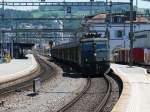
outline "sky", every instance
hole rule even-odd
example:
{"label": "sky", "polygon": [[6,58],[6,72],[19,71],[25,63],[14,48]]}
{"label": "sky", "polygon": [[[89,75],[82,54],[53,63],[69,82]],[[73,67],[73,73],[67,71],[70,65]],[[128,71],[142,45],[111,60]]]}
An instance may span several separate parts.
{"label": "sky", "polygon": [[[133,0],[135,5],[136,3],[136,1],[138,1],[138,7],[141,8],[150,8],[150,2],[143,1],[141,0]],[[5,0],[3,1],[7,1],[14,2],[12,1],[21,2],[32,2],[30,1],[34,2],[37,2],[41,0]],[[68,2],[70,1],[75,2],[86,2],[91,0],[65,0],[65,1],[69,1]],[[111,0],[114,2],[128,2],[131,0]],[[56,1],[60,2],[64,1],[64,0],[46,0],[44,1],[51,2],[55,2],[53,1],[57,2]],[[26,7],[25,9],[31,10],[36,8],[38,7]],[[96,1],[106,1],[104,0],[93,0]],[[0,0],[1,1],[3,0]]]}

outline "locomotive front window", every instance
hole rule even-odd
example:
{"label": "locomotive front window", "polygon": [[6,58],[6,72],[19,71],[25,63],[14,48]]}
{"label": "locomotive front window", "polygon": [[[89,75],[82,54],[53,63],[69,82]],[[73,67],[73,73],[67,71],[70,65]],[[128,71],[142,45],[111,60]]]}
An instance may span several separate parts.
{"label": "locomotive front window", "polygon": [[92,62],[93,60],[93,43],[91,42],[84,42],[86,43],[82,43],[82,58],[84,61],[85,62]]}
{"label": "locomotive front window", "polygon": [[105,41],[101,42],[98,42],[94,45],[96,45],[95,48],[96,57],[96,61],[101,61],[108,60],[109,56],[108,58],[108,47],[107,42],[103,42]]}
{"label": "locomotive front window", "polygon": [[106,42],[97,42],[96,45],[96,49],[107,49],[107,45]]}
{"label": "locomotive front window", "polygon": [[85,51],[89,51],[93,50],[92,42],[87,42],[82,44],[82,49]]}

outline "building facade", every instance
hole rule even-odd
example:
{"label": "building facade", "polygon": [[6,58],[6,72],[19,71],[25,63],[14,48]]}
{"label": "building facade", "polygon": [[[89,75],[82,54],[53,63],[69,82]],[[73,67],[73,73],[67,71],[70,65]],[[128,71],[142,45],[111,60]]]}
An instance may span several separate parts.
{"label": "building facade", "polygon": [[142,30],[144,31],[140,31],[134,32],[134,36],[135,40],[134,42],[134,46],[140,48],[146,48],[150,49],[150,30]]}
{"label": "building facade", "polygon": [[[123,15],[113,15],[113,16],[109,18],[110,22],[108,29],[109,29],[110,46],[110,50],[111,58],[112,60],[112,54],[114,50],[121,48],[129,48],[130,46],[129,34],[130,30],[130,22],[125,20]],[[105,35],[104,32],[106,31],[107,25],[106,21],[107,15],[105,14],[100,14],[93,17],[87,21],[86,20],[85,24],[84,24],[87,29],[88,26],[89,31],[95,31],[104,35]],[[138,16],[137,18],[136,16],[136,21],[134,21],[134,28],[133,26],[134,32],[146,30],[150,30],[150,24],[149,20],[142,16]],[[142,43],[140,44],[144,44],[146,43]],[[137,44],[136,46],[138,46]]]}

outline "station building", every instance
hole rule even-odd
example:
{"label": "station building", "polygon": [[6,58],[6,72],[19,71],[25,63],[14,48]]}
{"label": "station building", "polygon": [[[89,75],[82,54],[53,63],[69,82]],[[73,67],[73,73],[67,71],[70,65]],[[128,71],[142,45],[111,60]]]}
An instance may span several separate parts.
{"label": "station building", "polygon": [[146,48],[150,49],[150,30],[142,30],[144,31],[140,31],[134,32],[134,39],[135,37],[134,46],[137,47],[142,48]]}
{"label": "station building", "polygon": [[[111,60],[112,58],[112,54],[114,50],[121,48],[129,48],[130,44],[129,36],[130,28],[130,22],[125,20],[124,17],[124,15],[119,15],[115,14],[110,17],[110,23],[108,28],[110,33],[110,48]],[[102,13],[97,15],[93,17],[92,17],[86,21],[83,25],[86,29],[87,27],[89,31],[95,31],[103,34],[104,35],[105,30],[106,32],[107,23],[106,25],[106,20],[107,16],[106,13]],[[141,32],[146,30],[150,30],[150,21],[145,17],[141,15],[139,15],[136,17],[136,21],[134,21],[134,28],[133,26],[134,32]],[[142,39],[141,42],[136,42],[136,47],[145,46],[145,42],[142,42]],[[136,40],[137,39],[134,39],[134,43]],[[143,36],[142,38],[144,38]]]}

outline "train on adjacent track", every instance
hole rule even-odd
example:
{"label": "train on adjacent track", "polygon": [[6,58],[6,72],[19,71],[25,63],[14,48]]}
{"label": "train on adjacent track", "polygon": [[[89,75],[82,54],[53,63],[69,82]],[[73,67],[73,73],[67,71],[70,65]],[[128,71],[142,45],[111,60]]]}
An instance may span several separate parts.
{"label": "train on adjacent track", "polygon": [[[133,48],[133,51],[132,56],[133,62],[134,64],[143,65],[150,65],[150,49],[146,48]],[[130,53],[130,51],[131,50],[127,49],[122,48],[122,49],[115,50],[113,56],[114,62],[124,64],[129,64],[129,60],[130,56],[129,57]]]}
{"label": "train on adjacent track", "polygon": [[107,38],[103,37],[99,34],[95,33],[88,33],[80,38],[80,40],[76,42],[72,42],[56,46],[51,49],[51,54],[52,58],[63,61],[64,62],[69,62],[69,63],[77,66],[80,70],[82,72],[89,74],[89,73],[96,74],[104,74],[110,67],[110,60],[109,45],[109,41]]}

